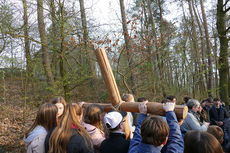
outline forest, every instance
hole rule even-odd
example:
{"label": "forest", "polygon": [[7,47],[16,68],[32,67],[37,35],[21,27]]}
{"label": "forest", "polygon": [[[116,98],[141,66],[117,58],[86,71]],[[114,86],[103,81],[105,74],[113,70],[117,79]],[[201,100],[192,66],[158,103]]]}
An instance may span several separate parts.
{"label": "forest", "polygon": [[95,54],[96,48],[104,48],[109,59],[120,94],[129,93],[133,94],[135,98],[145,97],[152,102],[159,102],[168,95],[176,96],[179,104],[183,104],[183,96],[189,96],[200,100],[210,97],[219,97],[228,109],[230,91],[229,72],[230,8],[230,0],[97,0],[0,0],[0,120],[0,152],[24,152],[23,140],[24,132],[31,124],[38,106],[56,96],[63,96],[67,102],[78,102],[82,101],[94,103],[110,103],[108,93]]}

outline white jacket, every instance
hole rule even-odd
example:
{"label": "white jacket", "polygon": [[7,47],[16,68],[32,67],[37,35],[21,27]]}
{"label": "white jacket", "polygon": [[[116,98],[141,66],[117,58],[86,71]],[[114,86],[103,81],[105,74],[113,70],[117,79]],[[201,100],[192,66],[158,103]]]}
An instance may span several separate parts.
{"label": "white jacket", "polygon": [[36,126],[32,132],[30,132],[28,137],[26,138],[24,138],[24,143],[25,141],[27,153],[45,153],[45,148],[44,144],[47,133],[46,129],[43,127],[39,125],[37,126]]}

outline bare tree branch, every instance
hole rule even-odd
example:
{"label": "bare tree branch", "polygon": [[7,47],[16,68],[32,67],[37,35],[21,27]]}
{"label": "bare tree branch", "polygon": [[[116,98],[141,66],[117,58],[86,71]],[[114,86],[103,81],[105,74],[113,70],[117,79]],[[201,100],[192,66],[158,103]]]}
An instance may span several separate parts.
{"label": "bare tree branch", "polygon": [[223,6],[224,8],[226,6],[229,1],[230,0],[226,0],[226,1]]}

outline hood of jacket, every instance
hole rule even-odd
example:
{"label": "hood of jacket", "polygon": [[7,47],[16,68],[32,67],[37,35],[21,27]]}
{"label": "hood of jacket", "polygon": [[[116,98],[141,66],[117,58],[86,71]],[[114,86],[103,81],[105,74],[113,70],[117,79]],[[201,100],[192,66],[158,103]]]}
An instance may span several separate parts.
{"label": "hood of jacket", "polygon": [[47,133],[46,129],[42,126],[39,125],[35,127],[29,134],[27,138],[24,138],[24,142],[28,145],[34,138],[41,134],[47,134]]}
{"label": "hood of jacket", "polygon": [[83,122],[82,123],[82,124],[86,129],[90,135],[94,133],[95,133],[97,128],[94,126],[90,124]]}

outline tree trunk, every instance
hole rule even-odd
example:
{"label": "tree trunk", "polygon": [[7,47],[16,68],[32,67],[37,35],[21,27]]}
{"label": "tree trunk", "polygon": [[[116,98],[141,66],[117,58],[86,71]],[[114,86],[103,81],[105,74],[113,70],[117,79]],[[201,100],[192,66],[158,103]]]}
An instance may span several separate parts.
{"label": "tree trunk", "polygon": [[219,94],[218,91],[219,84],[218,81],[218,63],[217,48],[217,33],[216,35],[215,30],[213,26],[212,28],[214,39],[214,47],[213,52],[214,50],[214,56],[215,70],[215,94],[217,98]]}
{"label": "tree trunk", "polygon": [[32,61],[30,51],[30,44],[29,40],[28,27],[28,22],[27,7],[27,2],[26,0],[22,0],[24,12],[23,18],[24,24],[23,28],[24,30],[24,37],[25,47],[26,63],[26,73],[29,80],[33,75],[32,68]]}
{"label": "tree trunk", "polygon": [[123,33],[125,41],[125,45],[127,54],[128,61],[128,65],[131,72],[130,73],[130,79],[132,88],[130,89],[132,89],[132,93],[134,94],[136,93],[135,89],[135,85],[134,74],[132,70],[133,61],[132,56],[132,51],[130,42],[130,38],[127,27],[126,13],[125,12],[124,0],[120,0],[120,6],[122,21]]}
{"label": "tree trunk", "polygon": [[203,0],[200,0],[200,5],[201,7],[203,20],[203,24],[205,32],[206,44],[208,59],[208,82],[207,86],[208,92],[208,96],[212,96],[212,82],[213,78],[212,77],[213,73],[212,70],[213,72],[212,63],[212,58],[211,60],[212,54],[211,56],[212,52],[211,54],[210,39],[208,29],[207,21],[205,12],[203,2]]}
{"label": "tree trunk", "polygon": [[[83,50],[86,56],[84,58],[86,59],[82,61],[85,61],[84,65],[85,64],[86,64],[88,68],[88,75],[93,78],[95,78],[95,62],[93,62],[91,58],[94,56],[93,49],[89,47],[89,40],[87,24],[85,11],[84,4],[84,0],[79,0],[81,16],[82,27],[83,37]],[[91,79],[91,84],[93,84],[93,79]]]}
{"label": "tree trunk", "polygon": [[70,85],[68,78],[66,74],[65,61],[66,57],[65,56],[65,52],[66,48],[65,43],[65,34],[64,27],[65,21],[64,17],[65,19],[64,10],[65,12],[64,7],[64,2],[60,3],[59,2],[60,16],[60,32],[61,44],[60,53],[61,51],[60,58],[60,72],[62,79],[62,84],[64,89],[64,93],[65,99],[67,102],[70,100],[70,89],[69,85]]}
{"label": "tree trunk", "polygon": [[228,108],[229,104],[228,85],[228,70],[229,72],[228,65],[228,41],[226,33],[226,13],[224,9],[223,0],[218,0],[217,7],[217,27],[218,35],[220,43],[220,47],[219,64],[219,76],[220,82],[219,80],[220,96],[221,100],[226,103],[226,108]]}
{"label": "tree trunk", "polygon": [[[192,0],[192,6],[195,17],[199,28],[200,35],[201,51],[202,66],[203,72],[204,70],[205,79],[208,80],[207,70],[207,66],[206,57],[207,57],[206,55],[205,46],[203,32],[201,24],[199,18],[198,14],[197,14],[194,2],[194,0]],[[205,90],[201,92],[205,93],[203,92],[206,91],[205,84],[204,86]]]}
{"label": "tree trunk", "polygon": [[58,36],[57,22],[56,15],[56,9],[55,2],[54,0],[50,0],[49,4],[50,8],[51,17],[52,25],[52,32],[51,37],[52,37],[51,41],[53,50],[52,65],[52,67],[54,74],[54,80],[56,80],[58,76],[59,69],[58,62],[58,47],[59,49]]}
{"label": "tree trunk", "polygon": [[192,9],[192,7],[191,0],[189,0],[188,5],[189,3],[189,10],[191,17],[191,22],[192,26],[191,24],[192,32],[192,39],[193,47],[195,51],[195,55],[197,55],[193,58],[195,58],[195,69],[197,69],[199,84],[199,88],[200,92],[204,91],[204,82],[202,72],[202,68],[200,60],[200,53],[199,49],[198,44],[197,34],[195,25],[194,20]]}
{"label": "tree trunk", "polygon": [[38,21],[38,25],[40,36],[41,41],[42,45],[43,61],[43,63],[47,79],[49,84],[52,86],[54,85],[54,81],[53,76],[51,69],[49,55],[48,49],[48,45],[46,36],[45,27],[43,11],[43,0],[37,0],[37,9]]}

